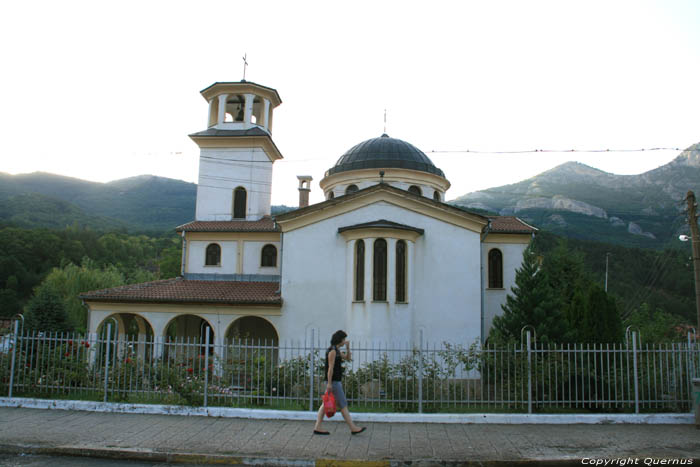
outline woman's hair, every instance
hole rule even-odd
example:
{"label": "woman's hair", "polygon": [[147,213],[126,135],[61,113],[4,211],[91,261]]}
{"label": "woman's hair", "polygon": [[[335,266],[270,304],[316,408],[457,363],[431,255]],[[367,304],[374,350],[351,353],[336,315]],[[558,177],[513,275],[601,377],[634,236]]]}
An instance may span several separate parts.
{"label": "woman's hair", "polygon": [[332,335],[331,340],[331,346],[335,346],[339,344],[344,340],[347,335],[344,331],[340,330],[338,330]]}

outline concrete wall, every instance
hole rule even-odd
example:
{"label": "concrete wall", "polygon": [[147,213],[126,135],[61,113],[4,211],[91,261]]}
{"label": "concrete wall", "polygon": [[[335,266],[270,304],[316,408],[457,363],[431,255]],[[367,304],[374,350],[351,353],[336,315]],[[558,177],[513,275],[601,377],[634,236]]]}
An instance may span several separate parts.
{"label": "concrete wall", "polygon": [[233,191],[237,187],[242,186],[247,190],[246,220],[256,220],[270,213],[272,170],[272,162],[261,148],[223,148],[219,149],[203,148],[200,153],[199,176],[197,191],[196,214],[196,220],[212,221],[217,220],[231,220],[233,213]]}
{"label": "concrete wall", "polygon": [[[383,202],[379,202],[284,234],[282,277],[282,295],[284,302],[280,332],[281,339],[308,337],[311,328],[316,329],[324,343],[336,329],[345,329],[354,341],[417,342],[419,330],[424,330],[424,340],[434,342],[448,341],[470,343],[480,337],[480,234]],[[400,304],[394,301],[394,243],[389,242],[388,281],[388,301],[381,303],[373,302],[371,285],[372,261],[365,261],[366,286],[364,303],[353,303],[353,253],[345,238],[336,232],[340,227],[378,220],[384,219],[424,229],[425,233],[415,243],[409,242],[408,257],[409,278],[408,303]],[[366,251],[371,259],[372,243],[366,240]]]}

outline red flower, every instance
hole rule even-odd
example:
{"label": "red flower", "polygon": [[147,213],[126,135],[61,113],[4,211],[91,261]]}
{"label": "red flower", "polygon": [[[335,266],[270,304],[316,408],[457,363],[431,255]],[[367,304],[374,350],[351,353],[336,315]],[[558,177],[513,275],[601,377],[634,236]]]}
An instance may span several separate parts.
{"label": "red flower", "polygon": [[69,346],[72,346],[73,345],[73,341],[71,340],[69,340],[68,343]]}
{"label": "red flower", "polygon": [[125,363],[129,364],[133,362],[131,358],[128,357],[125,359]]}
{"label": "red flower", "polygon": [[64,357],[68,357],[70,356],[70,352],[65,352]]}
{"label": "red flower", "polygon": [[193,373],[193,368],[188,368],[185,370],[189,373]]}
{"label": "red flower", "polygon": [[89,348],[90,346],[91,345],[87,342],[84,342],[84,344],[85,348]]}

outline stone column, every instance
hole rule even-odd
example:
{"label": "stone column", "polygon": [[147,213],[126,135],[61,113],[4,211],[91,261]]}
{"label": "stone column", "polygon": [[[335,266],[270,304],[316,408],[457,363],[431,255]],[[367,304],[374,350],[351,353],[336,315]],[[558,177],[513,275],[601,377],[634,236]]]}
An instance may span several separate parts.
{"label": "stone column", "polygon": [[226,102],[227,100],[228,94],[223,94],[218,96],[218,105],[219,105],[218,109],[217,124],[222,124],[225,120]]}
{"label": "stone column", "polygon": [[249,124],[252,123],[252,115],[254,99],[255,96],[252,94],[245,94],[244,120],[244,122]]}
{"label": "stone column", "polygon": [[263,121],[262,124],[263,127],[269,130],[270,105],[270,101],[268,99],[264,99]]}
{"label": "stone column", "polygon": [[386,238],[387,244],[387,302],[392,303],[396,303],[396,246],[397,240],[394,238]]}
{"label": "stone column", "polygon": [[373,301],[373,260],[374,242],[377,238],[364,238],[365,246],[365,301],[369,303]]}

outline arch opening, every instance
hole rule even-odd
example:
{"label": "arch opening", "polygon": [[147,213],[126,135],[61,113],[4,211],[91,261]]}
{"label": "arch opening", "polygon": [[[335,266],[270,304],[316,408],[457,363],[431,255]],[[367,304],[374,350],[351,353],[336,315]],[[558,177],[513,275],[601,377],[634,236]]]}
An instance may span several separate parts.
{"label": "arch opening", "polygon": [[[183,362],[193,360],[201,355],[214,354],[214,349],[215,337],[213,327],[208,321],[198,316],[189,314],[184,314],[174,318],[166,325],[164,333],[164,341],[163,358]],[[206,331],[207,325],[209,328],[209,350],[205,349],[206,337]]]}

